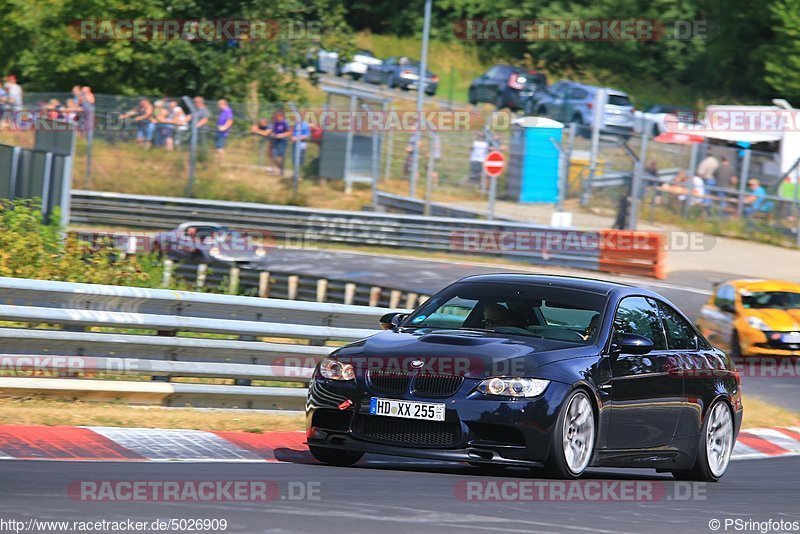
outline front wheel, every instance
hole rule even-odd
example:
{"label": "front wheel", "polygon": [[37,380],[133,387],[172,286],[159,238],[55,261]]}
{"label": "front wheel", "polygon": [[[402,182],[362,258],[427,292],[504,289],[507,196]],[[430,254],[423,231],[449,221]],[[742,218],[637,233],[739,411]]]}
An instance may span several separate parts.
{"label": "front wheel", "polygon": [[596,429],[595,416],[592,403],[586,391],[578,389],[572,392],[562,405],[553,434],[550,454],[545,464],[546,469],[549,474],[558,478],[573,479],[580,477],[591,462],[595,443]]}
{"label": "front wheel", "polygon": [[691,469],[682,471],[673,471],[673,476],[679,480],[686,480],[716,482],[723,476],[728,466],[734,443],[734,435],[733,418],[731,410],[726,402],[719,400],[711,406],[701,432],[695,464]]}
{"label": "front wheel", "polygon": [[313,457],[320,462],[325,464],[343,467],[351,466],[360,460],[364,454],[363,452],[350,451],[334,449],[309,445],[309,449]]}

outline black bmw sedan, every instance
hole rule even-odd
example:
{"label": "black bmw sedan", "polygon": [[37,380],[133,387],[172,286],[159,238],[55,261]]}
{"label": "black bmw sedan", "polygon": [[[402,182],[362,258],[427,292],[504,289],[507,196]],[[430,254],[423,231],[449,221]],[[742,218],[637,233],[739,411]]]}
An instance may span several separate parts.
{"label": "black bmw sedan", "polygon": [[545,468],[553,477],[576,478],[592,466],[656,468],[682,479],[716,481],[725,473],[742,419],[741,383],[734,365],[727,355],[711,346],[676,307],[655,292],[616,283],[561,276],[496,274],[468,277],[448,286],[409,315],[390,314],[381,318],[383,332],[340,348],[320,362],[311,380],[307,405],[307,439],[311,453],[323,463],[351,466],[367,453],[489,464]]}

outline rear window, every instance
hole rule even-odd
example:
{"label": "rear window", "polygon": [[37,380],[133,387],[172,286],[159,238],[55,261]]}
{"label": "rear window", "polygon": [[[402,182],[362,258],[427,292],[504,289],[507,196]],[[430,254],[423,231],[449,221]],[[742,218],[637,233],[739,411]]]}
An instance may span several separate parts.
{"label": "rear window", "polygon": [[631,107],[631,102],[628,96],[613,94],[608,94],[608,104],[623,107]]}

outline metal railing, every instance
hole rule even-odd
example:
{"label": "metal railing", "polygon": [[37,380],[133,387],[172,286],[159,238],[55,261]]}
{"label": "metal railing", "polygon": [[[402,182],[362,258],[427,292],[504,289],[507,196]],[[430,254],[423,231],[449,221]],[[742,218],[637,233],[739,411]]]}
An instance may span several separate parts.
{"label": "metal railing", "polygon": [[252,381],[307,383],[314,365],[340,343],[364,338],[377,332],[377,318],[390,310],[381,308],[165,290],[7,278],[0,278],[0,317],[6,326],[0,327],[0,359],[3,363],[0,379],[0,394],[53,394],[69,397],[115,399],[131,402],[159,403],[171,406],[235,407],[240,408],[301,409],[305,400],[304,387],[276,387],[272,384],[252,385]]}

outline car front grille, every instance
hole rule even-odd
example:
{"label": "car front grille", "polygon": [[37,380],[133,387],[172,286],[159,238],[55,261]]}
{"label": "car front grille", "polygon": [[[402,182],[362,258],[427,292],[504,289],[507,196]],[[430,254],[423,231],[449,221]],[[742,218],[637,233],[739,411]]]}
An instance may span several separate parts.
{"label": "car front grille", "polygon": [[374,390],[386,393],[390,393],[399,394],[404,393],[408,390],[409,380],[409,376],[407,372],[403,370],[393,370],[371,369],[367,371],[367,379],[370,385]]}
{"label": "car front grille", "polygon": [[464,380],[463,376],[444,374],[423,373],[418,375],[414,378],[412,390],[416,395],[427,397],[449,397],[457,392]]}
{"label": "car front grille", "polygon": [[460,439],[460,425],[454,423],[405,419],[393,417],[362,415],[358,419],[356,433],[369,440],[405,446],[430,447],[449,447],[455,445]]}

